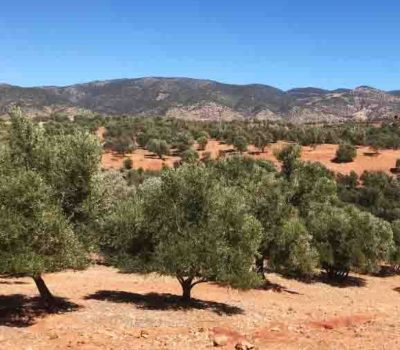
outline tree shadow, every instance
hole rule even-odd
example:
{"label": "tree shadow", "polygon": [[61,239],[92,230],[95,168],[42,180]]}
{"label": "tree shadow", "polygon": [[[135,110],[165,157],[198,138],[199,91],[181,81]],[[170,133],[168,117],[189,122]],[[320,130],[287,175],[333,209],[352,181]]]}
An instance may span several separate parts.
{"label": "tree shadow", "polygon": [[295,295],[302,295],[302,294],[296,291],[292,290],[289,289],[280,284],[271,282],[266,280],[265,283],[264,283],[259,287],[256,289],[263,290],[271,291],[281,293],[283,292]]}
{"label": "tree shadow", "polygon": [[342,161],[338,159],[336,158],[338,157],[335,157],[330,160],[332,163],[341,164],[346,164],[351,163],[355,160],[346,161]]}
{"label": "tree shadow", "polygon": [[400,287],[397,287],[393,289],[395,291],[399,293],[400,293]]}
{"label": "tree shadow", "polygon": [[150,153],[152,154],[145,154],[144,157],[146,159],[158,159],[162,160],[158,155],[154,154]]}
{"label": "tree shadow", "polygon": [[63,298],[56,298],[55,303],[51,308],[45,306],[39,297],[30,297],[20,294],[13,294],[11,295],[0,296],[0,326],[17,327],[27,327],[33,325],[37,318],[43,317],[49,314],[56,314],[76,311],[82,307]]}
{"label": "tree shadow", "polygon": [[363,152],[364,157],[365,156],[372,157],[376,157],[380,154],[379,153],[371,151],[369,152]]}
{"label": "tree shadow", "polygon": [[399,267],[395,267],[386,265],[382,265],[381,267],[380,265],[380,269],[378,272],[371,274],[375,277],[382,277],[380,278],[390,277],[394,276],[399,275],[400,271]]}
{"label": "tree shadow", "polygon": [[346,278],[342,279],[335,279],[329,278],[328,274],[324,273],[326,272],[321,272],[321,274],[320,275],[315,277],[315,282],[319,282],[330,285],[331,286],[340,288],[357,287],[362,287],[366,286],[366,281],[364,278],[356,276],[347,276]]}
{"label": "tree shadow", "polygon": [[28,282],[20,281],[16,281],[4,280],[0,280],[0,284],[3,285],[22,285],[29,284]]}
{"label": "tree shadow", "polygon": [[100,290],[85,297],[86,300],[95,300],[108,301],[118,303],[130,303],[135,304],[139,309],[156,310],[174,310],[174,311],[195,309],[202,310],[209,310],[219,315],[230,315],[243,314],[244,310],[238,307],[223,303],[193,299],[189,302],[183,302],[179,296],[166,293],[154,293],[140,294],[122,291]]}

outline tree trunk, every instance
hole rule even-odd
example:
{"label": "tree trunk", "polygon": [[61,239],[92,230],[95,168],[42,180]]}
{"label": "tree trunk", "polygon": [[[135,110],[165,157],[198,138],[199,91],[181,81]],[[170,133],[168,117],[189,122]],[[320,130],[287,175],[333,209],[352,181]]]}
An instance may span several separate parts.
{"label": "tree trunk", "polygon": [[33,279],[37,287],[41,297],[42,301],[48,306],[53,305],[55,300],[54,297],[46,285],[43,279],[40,274],[38,275],[33,276]]}
{"label": "tree trunk", "polygon": [[256,258],[255,263],[256,268],[256,272],[265,280],[264,265],[264,257],[258,257],[260,258]]}
{"label": "tree trunk", "polygon": [[192,285],[192,278],[189,278],[185,280],[181,280],[180,282],[182,289],[182,300],[185,302],[190,302],[191,300],[191,291],[193,286]]}

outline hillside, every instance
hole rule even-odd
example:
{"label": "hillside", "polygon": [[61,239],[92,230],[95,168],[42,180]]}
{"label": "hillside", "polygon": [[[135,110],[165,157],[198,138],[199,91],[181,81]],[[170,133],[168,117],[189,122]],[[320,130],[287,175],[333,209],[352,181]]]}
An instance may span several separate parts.
{"label": "hillside", "polygon": [[73,115],[87,110],[110,115],[156,115],[195,119],[225,119],[242,118],[283,119],[296,122],[325,121],[332,122],[351,119],[358,120],[373,120],[391,118],[400,113],[400,96],[398,91],[387,92],[364,86],[351,90],[347,89],[327,90],[309,87],[292,89],[285,91],[270,86],[258,84],[244,85],[223,84],[215,81],[184,78],[140,78],[138,79],[123,79],[93,82],[62,87],[34,87],[26,88],[4,84],[0,85],[0,115],[5,114],[13,105],[18,105],[31,116],[46,116],[58,113]]}

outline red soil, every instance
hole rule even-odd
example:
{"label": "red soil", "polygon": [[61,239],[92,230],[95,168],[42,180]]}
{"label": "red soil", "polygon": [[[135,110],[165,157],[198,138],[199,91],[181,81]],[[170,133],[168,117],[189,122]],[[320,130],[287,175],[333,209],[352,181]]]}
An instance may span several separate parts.
{"label": "red soil", "polygon": [[58,313],[48,314],[38,312],[31,300],[38,293],[31,278],[0,279],[0,350],[54,350],[58,349],[101,350],[134,349],[152,350],[163,349],[197,350],[213,348],[213,339],[216,334],[225,334],[229,341],[222,349],[233,349],[236,342],[246,339],[258,349],[310,349],[400,349],[400,309],[399,296],[400,276],[383,277],[355,276],[365,281],[362,285],[339,288],[319,282],[307,284],[273,274],[267,275],[271,283],[282,286],[282,292],[278,293],[272,290],[261,290],[239,291],[208,283],[196,286],[193,290],[193,297],[202,301],[188,309],[176,304],[172,295],[181,294],[178,282],[173,278],[150,275],[122,274],[113,269],[101,266],[93,266],[86,271],[49,274],[44,277],[48,285],[56,295],[66,298],[76,306]]}
{"label": "red soil", "polygon": [[[335,172],[346,174],[353,170],[360,175],[364,170],[375,171],[383,171],[390,174],[390,169],[394,167],[397,159],[400,158],[400,150],[380,150],[378,154],[374,154],[369,147],[362,146],[357,148],[357,157],[353,162],[340,164],[333,162],[337,146],[332,144],[323,144],[314,148],[306,146],[302,148],[302,153],[301,158],[306,161],[319,162]],[[119,169],[123,166],[123,160],[126,158],[132,158],[134,169],[142,168],[146,170],[160,170],[163,165],[172,167],[175,161],[181,159],[176,156],[168,156],[163,160],[159,159],[144,149],[139,149],[134,152],[123,157],[114,153],[107,152],[103,154],[102,163],[103,168],[108,169],[112,168]],[[261,153],[253,146],[249,146],[247,154],[256,158],[270,160],[279,165],[273,153],[274,150],[283,147],[285,143],[279,142],[267,148],[265,152]],[[230,145],[222,144],[215,140],[209,140],[205,151],[198,151],[201,157],[205,152],[209,152],[213,158],[217,158],[220,152],[233,151],[233,147]]]}

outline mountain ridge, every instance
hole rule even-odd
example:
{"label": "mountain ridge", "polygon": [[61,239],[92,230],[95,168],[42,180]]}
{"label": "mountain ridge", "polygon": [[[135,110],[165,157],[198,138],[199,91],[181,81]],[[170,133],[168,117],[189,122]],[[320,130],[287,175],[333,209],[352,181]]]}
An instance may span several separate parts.
{"label": "mountain ridge", "polygon": [[72,114],[87,111],[109,115],[126,115],[165,116],[192,119],[232,119],[239,118],[280,119],[295,122],[335,122],[347,120],[372,120],[392,118],[400,113],[400,90],[386,91],[366,86],[360,86],[353,89],[341,88],[330,90],[313,87],[298,87],[285,91],[266,84],[227,84],[212,80],[178,77],[143,77],[100,80],[65,86],[22,87],[6,84],[0,84],[0,115],[4,115],[14,106],[18,105],[30,116],[47,116],[59,113]]}

